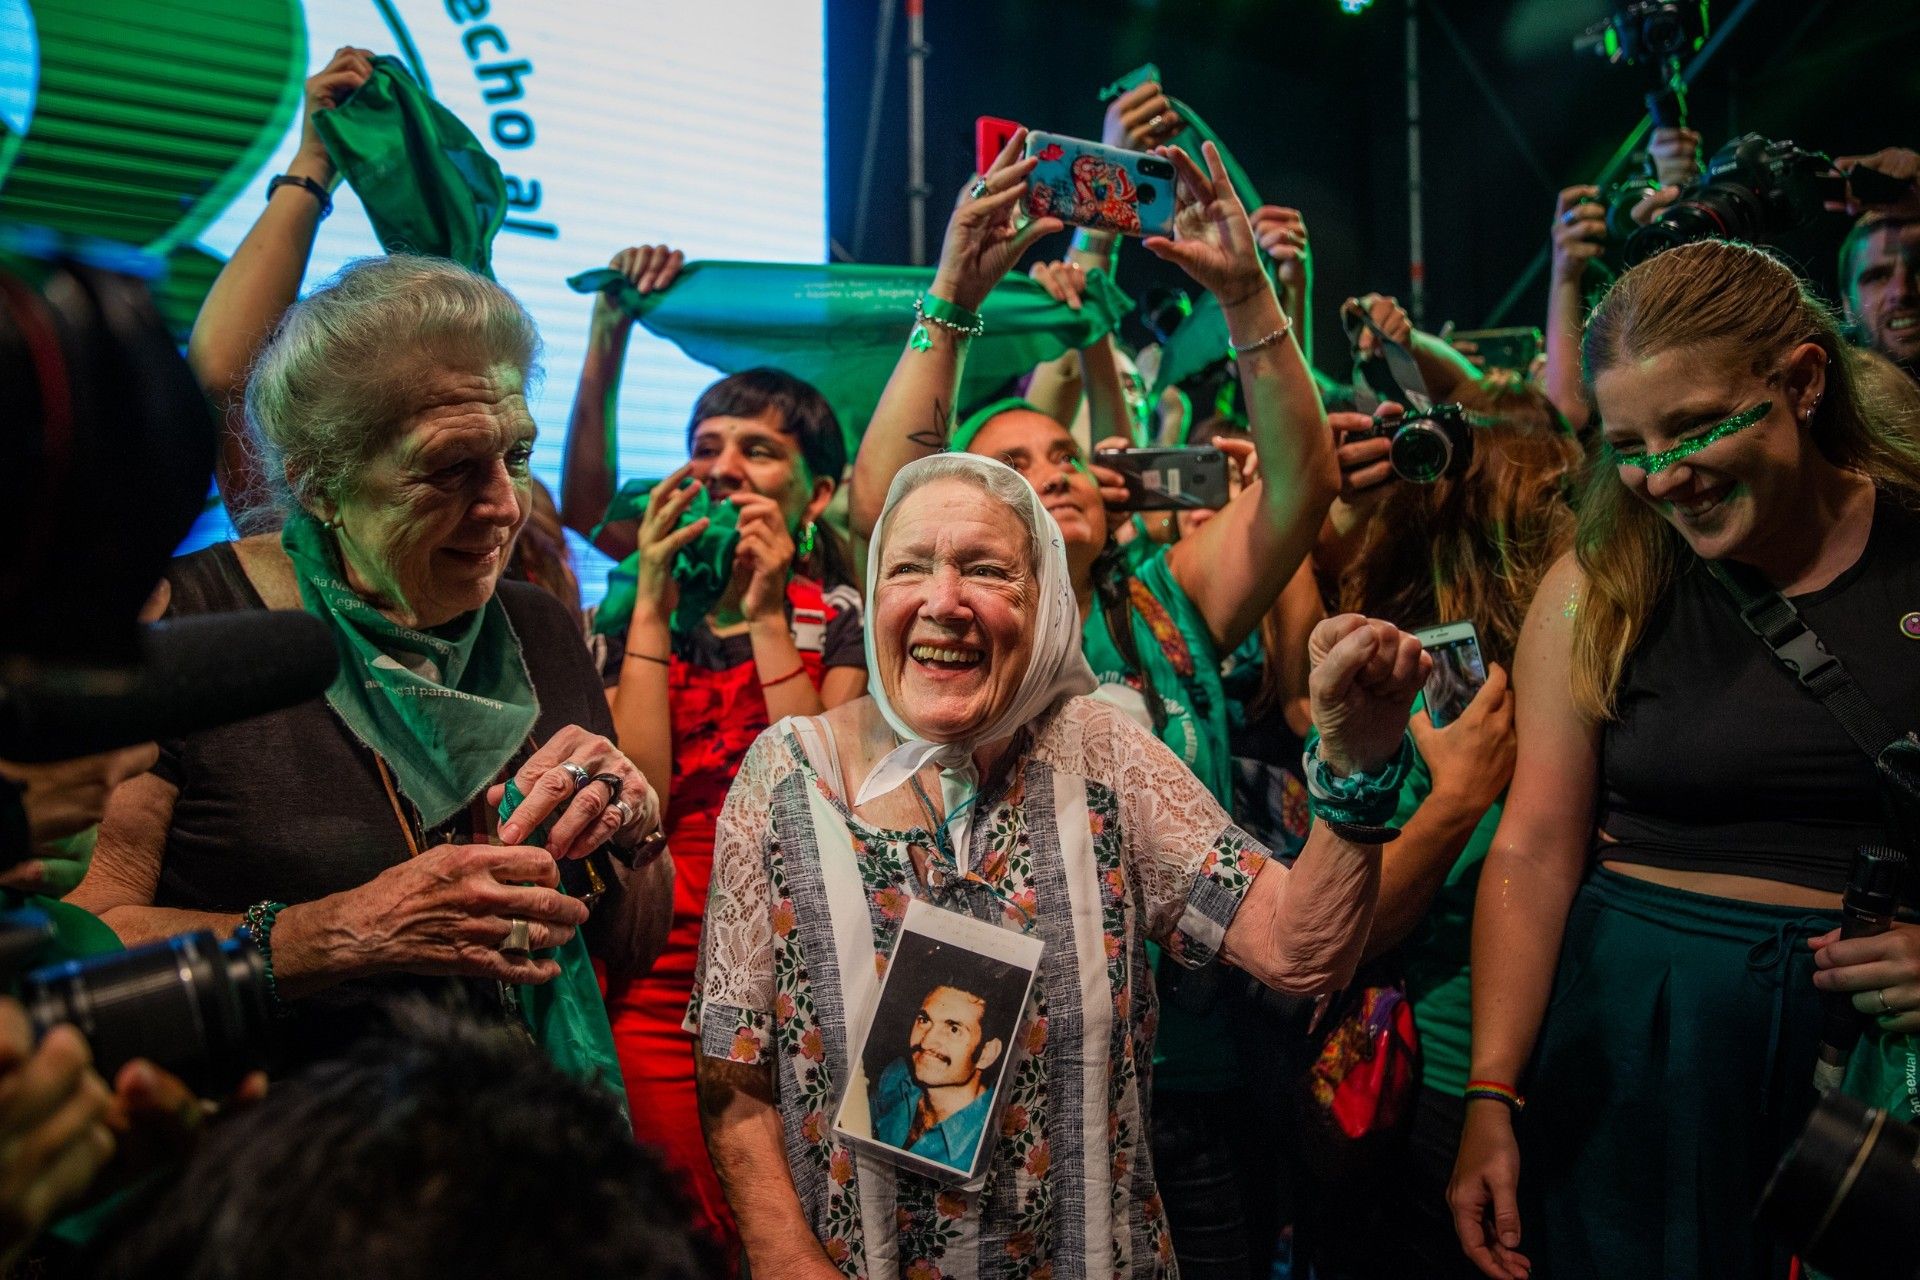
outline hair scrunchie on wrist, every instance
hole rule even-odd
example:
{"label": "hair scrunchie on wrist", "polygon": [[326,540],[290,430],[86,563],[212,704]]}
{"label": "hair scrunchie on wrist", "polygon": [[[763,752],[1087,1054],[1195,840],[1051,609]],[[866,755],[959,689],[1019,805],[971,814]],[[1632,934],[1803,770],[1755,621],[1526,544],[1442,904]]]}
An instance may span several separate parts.
{"label": "hair scrunchie on wrist", "polygon": [[1309,730],[1302,764],[1313,817],[1336,827],[1387,830],[1398,809],[1401,789],[1412,766],[1412,735],[1404,733],[1395,756],[1377,770],[1335,776],[1320,753],[1321,738],[1317,726]]}

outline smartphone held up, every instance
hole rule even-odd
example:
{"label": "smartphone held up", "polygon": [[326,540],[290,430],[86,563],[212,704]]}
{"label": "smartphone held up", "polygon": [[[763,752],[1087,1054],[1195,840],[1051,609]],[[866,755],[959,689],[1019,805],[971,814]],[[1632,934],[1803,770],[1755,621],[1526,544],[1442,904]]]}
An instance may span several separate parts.
{"label": "smartphone held up", "polygon": [[1430,720],[1436,728],[1446,727],[1464,712],[1488,677],[1476,630],[1471,621],[1459,621],[1415,632],[1415,636],[1433,659],[1432,671],[1424,688],[1424,702]]}
{"label": "smartphone held up", "polygon": [[1176,172],[1171,161],[1153,154],[1129,151],[1099,143],[1046,132],[1031,132],[1026,140],[1025,155],[1039,159],[1029,178],[1024,210],[1030,218],[1056,217],[1071,225],[1135,236],[1172,236],[1177,203]]}

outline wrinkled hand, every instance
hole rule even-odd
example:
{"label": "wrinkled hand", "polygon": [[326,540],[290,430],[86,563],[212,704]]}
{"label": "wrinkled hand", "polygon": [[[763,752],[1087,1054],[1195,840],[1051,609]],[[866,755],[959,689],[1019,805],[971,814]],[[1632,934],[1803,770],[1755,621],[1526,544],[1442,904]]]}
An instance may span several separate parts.
{"label": "wrinkled hand", "polygon": [[982,178],[986,185],[985,194],[973,196],[974,183],[970,181],[960,194],[943,241],[940,260],[930,293],[971,311],[978,311],[988,294],[1036,240],[1064,228],[1065,223],[1057,217],[1043,217],[1019,226],[1019,207],[1027,189],[1027,180],[1038,163],[1037,158],[1018,159],[1029,135],[1024,127],[1013,134]]}
{"label": "wrinkled hand", "polygon": [[1848,994],[1856,1010],[1875,1019],[1887,1031],[1908,1033],[1920,1031],[1920,926],[1898,923],[1881,935],[1842,940],[1838,928],[1809,941],[1816,954],[1815,986],[1821,991]]}
{"label": "wrinkled hand", "polygon": [[1508,674],[1497,664],[1489,664],[1487,679],[1461,715],[1445,728],[1435,728],[1425,710],[1412,714],[1409,724],[1415,743],[1432,774],[1432,787],[1428,802],[1440,801],[1463,813],[1482,814],[1498,800],[1511,781],[1518,751]]}
{"label": "wrinkled hand", "polygon": [[1657,181],[1662,185],[1688,185],[1699,178],[1702,165],[1700,154],[1702,138],[1698,132],[1689,128],[1661,127],[1653,130],[1649,150]]}
{"label": "wrinkled hand", "polygon": [[1037,262],[1030,270],[1030,276],[1043,287],[1054,300],[1067,306],[1074,311],[1080,311],[1086,292],[1086,273],[1081,265],[1069,259],[1057,262]]}
{"label": "wrinkled hand", "polygon": [[1304,289],[1311,285],[1312,261],[1306,225],[1301,214],[1295,209],[1265,204],[1252,213],[1250,220],[1259,247],[1277,263],[1276,272],[1281,284],[1290,289]]}
{"label": "wrinkled hand", "polygon": [[0,1269],[4,1269],[56,1213],[84,1192],[115,1151],[115,1139],[107,1120],[114,1100],[104,1082],[93,1069],[90,1046],[73,1026],[54,1027],[35,1048],[25,1011],[16,1001],[0,998]]}
{"label": "wrinkled hand", "polygon": [[757,493],[742,491],[729,495],[728,501],[738,508],[738,536],[733,563],[734,580],[744,585],[741,603],[747,619],[784,618],[786,588],[796,548],[778,503],[773,499]]}
{"label": "wrinkled hand", "polygon": [[44,764],[29,764],[0,760],[0,776],[20,789],[28,820],[30,842],[37,850],[50,841],[73,835],[99,823],[111,792],[121,783],[150,769],[158,759],[157,746],[150,742],[98,754]]}
{"label": "wrinkled hand", "polygon": [[1521,1221],[1516,1198],[1521,1159],[1508,1108],[1496,1101],[1469,1102],[1458,1153],[1447,1195],[1456,1233],[1468,1258],[1493,1280],[1527,1280],[1532,1264],[1518,1249],[1521,1242]]}
{"label": "wrinkled hand", "polygon": [[1842,174],[1850,174],[1855,167],[1863,166],[1907,183],[1907,194],[1903,199],[1889,204],[1870,204],[1856,196],[1850,189],[1845,203],[1829,202],[1826,207],[1856,215],[1872,208],[1903,217],[1920,216],[1920,153],[1904,148],[1886,148],[1869,155],[1838,157],[1834,165]]}
{"label": "wrinkled hand", "polygon": [[[1368,316],[1394,342],[1404,347],[1409,344],[1413,333],[1413,326],[1407,311],[1391,296],[1370,293],[1357,298],[1349,298],[1342,308],[1342,313]],[[1380,350],[1380,341],[1369,326],[1361,325],[1357,342],[1357,354],[1363,358]]]}
{"label": "wrinkled hand", "polygon": [[1308,639],[1312,669],[1309,684],[1314,723],[1321,733],[1321,756],[1337,775],[1372,772],[1393,758],[1405,734],[1411,702],[1431,670],[1432,660],[1413,636],[1384,621],[1347,613],[1318,623]]}
{"label": "wrinkled hand", "polygon": [[1158,147],[1155,152],[1173,162],[1179,179],[1173,238],[1154,236],[1144,239],[1144,247],[1157,256],[1176,265],[1218,298],[1223,308],[1233,308],[1270,286],[1259,264],[1259,249],[1249,220],[1214,144],[1203,143],[1206,172],[1180,147]]}
{"label": "wrinkled hand", "polygon": [[530,949],[537,953],[566,944],[588,916],[587,904],[560,893],[558,863],[545,849],[509,845],[439,845],[385,871],[365,885],[327,900],[339,916],[335,928],[357,941],[356,952],[367,972],[403,972],[433,976],[476,977],[518,984],[543,984],[559,974],[559,965],[553,958],[503,953],[499,948],[509,935],[513,918],[529,921]]}
{"label": "wrinkled hand", "polygon": [[[583,857],[610,840],[621,847],[635,843],[655,825],[659,812],[658,796],[636,766],[611,741],[575,724],[557,731],[516,773],[515,778],[524,799],[498,832],[503,843],[510,844],[523,839],[551,813],[561,813],[546,839],[546,851],[556,860]],[[590,782],[575,792],[573,776],[561,766],[571,761],[590,775],[611,774],[620,777],[626,812],[614,804],[607,784]],[[497,784],[488,790],[489,804],[498,805],[504,793],[504,784]]]}
{"label": "wrinkled hand", "polygon": [[702,487],[702,481],[691,479],[692,462],[679,467],[649,491],[647,504],[636,533],[637,551],[635,620],[665,623],[678,602],[678,589],[671,573],[677,553],[697,539],[712,522],[704,516],[681,527],[679,522]]}
{"label": "wrinkled hand", "polygon": [[348,46],[339,48],[323,70],[305,80],[302,133],[294,164],[288,171],[299,176],[308,177],[331,189],[338,177],[331,158],[312,121],[317,112],[338,107],[371,77],[373,52],[366,49]]}
{"label": "wrinkled hand", "polygon": [[1146,82],[1129,90],[1108,104],[1101,140],[1107,145],[1139,152],[1148,151],[1180,131],[1185,124],[1158,83]]}

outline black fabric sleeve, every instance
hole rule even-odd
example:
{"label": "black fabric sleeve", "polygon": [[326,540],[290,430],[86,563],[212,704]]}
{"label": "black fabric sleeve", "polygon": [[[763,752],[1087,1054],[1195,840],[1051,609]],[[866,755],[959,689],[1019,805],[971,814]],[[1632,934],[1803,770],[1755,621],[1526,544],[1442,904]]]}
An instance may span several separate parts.
{"label": "black fabric sleeve", "polygon": [[823,666],[829,668],[839,666],[865,669],[867,665],[864,646],[864,616],[860,606],[836,603],[838,611],[826,626],[822,657]]}

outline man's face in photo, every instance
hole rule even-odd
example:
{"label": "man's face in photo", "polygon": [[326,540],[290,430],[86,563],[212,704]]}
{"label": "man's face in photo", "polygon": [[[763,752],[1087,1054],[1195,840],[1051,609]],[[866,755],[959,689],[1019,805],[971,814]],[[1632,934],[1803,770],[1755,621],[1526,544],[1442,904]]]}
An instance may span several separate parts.
{"label": "man's face in photo", "polygon": [[929,993],[916,1015],[911,1032],[911,1064],[914,1080],[925,1089],[969,1083],[998,1057],[1001,1047],[999,1039],[983,1042],[984,1001],[969,993],[942,985]]}
{"label": "man's face in photo", "polygon": [[1848,314],[1859,326],[1869,344],[1897,362],[1910,365],[1920,358],[1920,220],[1886,222],[1868,230],[1851,252],[1850,275],[1845,292]]}

